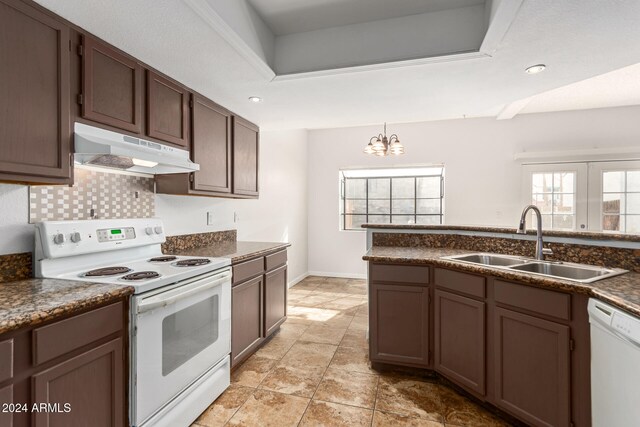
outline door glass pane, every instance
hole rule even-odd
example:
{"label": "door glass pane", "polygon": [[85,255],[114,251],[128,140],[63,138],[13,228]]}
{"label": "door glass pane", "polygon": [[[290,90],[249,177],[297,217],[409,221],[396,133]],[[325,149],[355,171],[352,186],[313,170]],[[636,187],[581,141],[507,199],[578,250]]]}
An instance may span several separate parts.
{"label": "door glass pane", "polygon": [[392,190],[393,198],[415,198],[415,178],[392,178]]}
{"label": "door glass pane", "polygon": [[620,193],[613,193],[609,194],[603,194],[603,204],[602,208],[604,213],[615,213],[617,214],[624,213],[624,194]]}
{"label": "door glass pane", "polygon": [[621,192],[625,191],[625,186],[624,182],[625,178],[625,173],[622,171],[615,171],[611,172],[603,172],[603,192]]}
{"label": "door glass pane", "polygon": [[553,229],[573,229],[575,226],[575,215],[553,215]]}
{"label": "door glass pane", "polygon": [[574,213],[574,194],[554,194],[553,213],[563,213],[570,214]]}
{"label": "door glass pane", "polygon": [[369,179],[368,182],[369,188],[368,186],[369,193],[368,195],[369,199],[390,199],[390,179],[386,178],[381,179]]}
{"label": "door glass pane", "polygon": [[553,194],[532,194],[532,203],[538,207],[542,214],[548,214],[552,213],[553,203],[552,204],[553,198]]}
{"label": "door glass pane", "polygon": [[631,214],[640,214],[640,193],[627,193],[626,208],[626,213]]}
{"label": "door glass pane", "polygon": [[640,192],[640,171],[628,171],[627,174],[627,191],[632,192]]}
{"label": "door glass pane", "polygon": [[619,215],[603,215],[603,222],[602,226],[603,230],[608,231],[623,231],[623,225],[620,219],[624,220],[624,218]]}
{"label": "door glass pane", "polygon": [[390,200],[372,200],[370,199],[368,203],[369,214],[390,214]]}
{"label": "door glass pane", "polygon": [[392,206],[393,210],[393,214],[413,214],[415,211],[415,199],[394,199]]}
{"label": "door glass pane", "polygon": [[553,188],[553,173],[533,173],[532,176],[532,193],[548,193],[552,192]]}
{"label": "door glass pane", "polygon": [[626,231],[627,233],[631,233],[640,234],[640,215],[628,215],[626,218]]}
{"label": "door glass pane", "polygon": [[217,341],[219,331],[219,295],[214,295],[209,298],[185,308],[164,318],[162,322],[162,375],[166,376],[206,348]]}

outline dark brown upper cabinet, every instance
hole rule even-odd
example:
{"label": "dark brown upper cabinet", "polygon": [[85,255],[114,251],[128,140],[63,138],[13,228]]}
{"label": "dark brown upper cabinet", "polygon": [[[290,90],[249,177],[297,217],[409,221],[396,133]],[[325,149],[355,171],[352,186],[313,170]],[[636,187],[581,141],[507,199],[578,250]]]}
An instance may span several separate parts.
{"label": "dark brown upper cabinet", "polygon": [[88,36],[83,36],[81,53],[82,57],[82,117],[86,119],[138,134],[142,132],[142,68],[136,61]]}
{"label": "dark brown upper cabinet", "polygon": [[259,130],[257,126],[239,117],[233,117],[233,193],[237,195],[254,197],[258,197],[259,191],[258,175],[259,169]]}
{"label": "dark brown upper cabinet", "polygon": [[29,5],[18,0],[0,0],[0,145],[0,181],[21,182],[36,184],[41,183],[67,184],[72,182],[70,162],[71,130],[70,87],[70,47],[69,28],[63,23]]}
{"label": "dark brown upper cabinet", "polygon": [[205,98],[197,95],[193,95],[192,124],[192,160],[200,165],[201,169],[194,173],[193,190],[220,193],[231,193],[231,127],[232,117],[230,112]]}
{"label": "dark brown upper cabinet", "polygon": [[188,110],[189,93],[186,88],[180,86],[152,71],[147,70],[147,103],[146,107],[147,115],[147,136],[179,146],[189,149]]}

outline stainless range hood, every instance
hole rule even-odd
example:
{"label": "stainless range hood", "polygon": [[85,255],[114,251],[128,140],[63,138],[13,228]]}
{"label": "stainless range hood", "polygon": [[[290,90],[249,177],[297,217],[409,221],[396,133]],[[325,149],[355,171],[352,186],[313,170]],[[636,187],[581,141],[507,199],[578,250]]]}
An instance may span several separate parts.
{"label": "stainless range hood", "polygon": [[149,174],[169,174],[195,172],[200,169],[199,165],[191,161],[188,151],[174,147],[98,128],[81,123],[75,123],[74,128],[75,135],[74,140],[75,149],[74,156],[75,163]]}

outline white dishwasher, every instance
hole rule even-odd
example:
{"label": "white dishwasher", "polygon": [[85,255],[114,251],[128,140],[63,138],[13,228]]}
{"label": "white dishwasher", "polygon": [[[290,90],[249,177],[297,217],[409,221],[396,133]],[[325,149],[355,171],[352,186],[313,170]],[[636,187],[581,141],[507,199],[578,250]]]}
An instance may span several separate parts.
{"label": "white dishwasher", "polygon": [[591,345],[591,385],[592,407],[592,426],[597,427],[627,427],[640,425],[640,319],[600,301],[591,298],[588,305],[590,323]]}

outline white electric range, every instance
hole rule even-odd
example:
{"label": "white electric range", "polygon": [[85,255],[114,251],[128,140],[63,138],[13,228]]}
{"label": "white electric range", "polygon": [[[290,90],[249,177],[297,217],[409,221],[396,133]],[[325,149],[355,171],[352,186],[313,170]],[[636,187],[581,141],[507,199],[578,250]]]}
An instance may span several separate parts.
{"label": "white electric range", "polygon": [[130,424],[134,426],[188,426],[218,396],[228,387],[230,380],[231,259],[176,256],[161,253],[161,245],[166,240],[162,223],[159,219],[116,219],[103,220],[41,222],[36,225],[35,260],[35,276],[134,286],[135,292],[131,300],[130,345]]}

